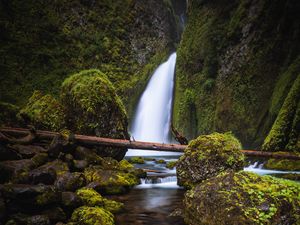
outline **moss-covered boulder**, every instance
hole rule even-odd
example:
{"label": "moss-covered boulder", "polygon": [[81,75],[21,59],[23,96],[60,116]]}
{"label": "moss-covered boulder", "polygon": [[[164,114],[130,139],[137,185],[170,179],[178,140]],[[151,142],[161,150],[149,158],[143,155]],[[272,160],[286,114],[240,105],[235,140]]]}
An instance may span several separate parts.
{"label": "moss-covered boulder", "polygon": [[[84,70],[67,78],[63,83],[61,89],[61,100],[66,109],[68,120],[68,128],[77,133],[105,137],[126,139],[130,138],[127,131],[127,116],[123,105],[120,98],[118,96],[115,89],[107,77],[107,76],[98,70]],[[123,158],[127,150],[128,149],[121,149],[105,148],[103,147],[99,153],[100,155],[113,157],[119,160]]]}
{"label": "moss-covered boulder", "polygon": [[107,199],[102,197],[98,192],[91,188],[82,188],[78,190],[77,189],[76,194],[83,204],[86,206],[94,207],[95,206],[103,207],[106,210],[113,213],[119,212],[124,206],[124,204],[122,203]]}
{"label": "moss-covered boulder", "polygon": [[264,164],[264,168],[268,169],[277,170],[298,171],[300,171],[300,160],[296,160],[282,159],[270,159]]}
{"label": "moss-covered boulder", "polygon": [[145,163],[145,159],[142,157],[131,157],[129,160],[130,163],[137,164],[144,164]]}
{"label": "moss-covered boulder", "polygon": [[190,187],[197,183],[209,178],[213,177],[224,171],[229,170],[237,171],[242,169],[244,165],[244,155],[240,152],[241,146],[240,142],[230,133],[220,134],[222,133],[215,133],[208,135],[200,135],[197,139],[190,141],[189,146],[185,149],[183,157],[182,155],[177,163],[177,170],[178,184],[186,187]]}
{"label": "moss-covered boulder", "polygon": [[84,225],[114,225],[114,219],[112,214],[104,209],[100,207],[93,207],[83,206],[81,207],[76,209],[72,214],[72,216],[69,224]]}
{"label": "moss-covered boulder", "polygon": [[90,186],[95,188],[101,192],[108,194],[118,194],[126,192],[132,187],[135,185],[139,184],[139,180],[137,176],[134,172],[128,172],[117,170],[112,170],[102,169],[101,166],[94,166],[85,169],[84,172],[85,177],[87,181],[87,183],[90,183]]}
{"label": "moss-covered boulder", "polygon": [[26,106],[20,110],[19,115],[24,121],[26,123],[32,123],[36,128],[57,131],[65,127],[65,113],[62,105],[54,98],[50,94],[45,95],[39,91],[34,91],[33,95],[30,97]]}
{"label": "moss-covered boulder", "polygon": [[231,172],[225,172],[213,178],[207,180],[202,183],[197,185],[185,194],[184,205],[184,211],[183,213],[185,222],[189,225],[214,225],[216,224],[221,225],[230,224],[234,225],[243,224],[255,225],[262,224],[299,224],[300,220],[300,202],[299,198],[300,194],[300,187],[299,183],[271,177],[267,176],[262,176],[242,171],[237,173]]}

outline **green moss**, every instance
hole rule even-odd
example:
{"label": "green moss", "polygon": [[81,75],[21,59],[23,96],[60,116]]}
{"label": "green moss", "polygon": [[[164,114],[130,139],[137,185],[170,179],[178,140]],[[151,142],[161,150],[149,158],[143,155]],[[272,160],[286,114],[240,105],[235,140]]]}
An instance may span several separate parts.
{"label": "green moss", "polygon": [[55,203],[58,201],[58,196],[59,196],[57,192],[54,190],[48,190],[41,194],[36,197],[36,201],[37,205],[42,206],[43,206]]}
{"label": "green moss", "polygon": [[100,167],[94,166],[95,167],[90,167],[85,169],[84,174],[86,179],[88,183],[93,182],[94,182],[98,183],[102,190],[106,193],[113,194],[117,194],[122,193],[126,191],[131,187],[138,184],[139,180],[136,175],[132,172],[127,172],[115,170],[104,170]]}
{"label": "green moss", "polygon": [[166,161],[163,159],[158,159],[154,161],[156,162],[154,163],[161,164],[166,164]]}
{"label": "green moss", "polygon": [[124,209],[124,204],[120,202],[112,201],[114,200],[104,199],[103,204],[104,209],[112,213],[116,213],[119,212]]}
{"label": "green moss", "polygon": [[30,98],[26,106],[19,111],[19,116],[24,119],[26,123],[31,122],[36,128],[48,130],[57,131],[65,127],[65,112],[63,106],[55,99],[50,95],[44,95],[39,91],[34,91],[33,95]]}
{"label": "green moss", "polygon": [[[263,144],[262,149],[271,151],[286,150],[288,145],[288,148],[293,149],[299,152],[299,137],[300,133],[297,127],[299,126],[300,122],[300,105],[299,101],[300,95],[300,76],[298,76],[288,94],[271,129]],[[291,138],[293,140],[288,140]]]}
{"label": "green moss", "polygon": [[171,169],[173,169],[176,165],[177,161],[171,161],[166,164],[166,168]]}
{"label": "green moss", "polygon": [[139,164],[144,164],[145,162],[144,158],[142,157],[131,157],[129,160],[130,163]]}
{"label": "green moss", "polygon": [[[299,197],[300,191],[300,187],[299,183],[267,176],[262,176],[242,171],[237,173],[227,172],[221,174],[214,178],[208,180],[197,186],[186,194],[184,202],[185,209],[184,217],[187,224],[201,224],[205,221],[205,224],[278,224],[282,223],[297,224],[300,220],[298,212],[300,206]],[[219,204],[214,204],[216,202]]]}
{"label": "green moss", "polygon": [[124,159],[120,161],[119,164],[119,169],[124,171],[128,171],[133,169],[135,167],[126,160]]}
{"label": "green moss", "polygon": [[[199,135],[215,132],[224,132],[229,130],[235,133],[246,148],[259,148],[273,123],[291,85],[299,73],[299,44],[292,36],[298,36],[299,29],[285,30],[286,24],[293,26],[295,18],[290,18],[282,11],[286,4],[280,1],[270,4],[265,0],[253,3],[245,0],[241,1],[189,1],[188,14],[188,20],[177,51],[176,74],[176,83],[173,115],[172,119],[175,127],[191,140]],[[294,5],[286,9],[292,14]],[[278,30],[276,24],[281,24],[282,29]],[[297,138],[293,133],[293,144]]]}
{"label": "green moss", "polygon": [[236,171],[240,170],[244,167],[245,163],[244,155],[241,151],[241,143],[229,132],[223,134],[219,133],[215,133],[208,135],[202,135],[195,139],[190,141],[188,147],[185,149],[183,157],[182,155],[176,164],[178,184],[183,186],[189,188],[198,183],[204,180],[217,175],[222,172],[227,170],[231,170]]}
{"label": "green moss", "polygon": [[104,209],[99,207],[92,207],[82,206],[82,207],[75,209],[75,210],[72,214],[71,220],[70,221],[75,223],[79,225],[114,225],[114,219],[112,214]]}
{"label": "green moss", "polygon": [[78,190],[77,189],[76,194],[83,203],[84,205],[93,207],[94,206],[102,206],[103,204],[103,197],[97,192],[91,188],[82,188]]}
{"label": "green moss", "polygon": [[300,160],[296,160],[280,159],[269,159],[264,165],[265,168],[268,169],[279,170],[296,171],[300,171]]}

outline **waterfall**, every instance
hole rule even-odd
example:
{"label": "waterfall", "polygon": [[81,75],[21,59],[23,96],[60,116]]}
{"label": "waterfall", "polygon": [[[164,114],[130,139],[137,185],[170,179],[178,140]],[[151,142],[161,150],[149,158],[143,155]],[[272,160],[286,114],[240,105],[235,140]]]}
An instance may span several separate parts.
{"label": "waterfall", "polygon": [[[172,109],[172,103],[174,80],[174,75],[176,59],[176,53],[172,53],[166,62],[162,63],[155,71],[147,85],[147,86],[139,101],[135,114],[131,130],[131,135],[135,140],[144,141],[166,143],[170,143],[170,125]],[[140,155],[175,155],[176,153],[139,150],[129,150],[126,156]]]}

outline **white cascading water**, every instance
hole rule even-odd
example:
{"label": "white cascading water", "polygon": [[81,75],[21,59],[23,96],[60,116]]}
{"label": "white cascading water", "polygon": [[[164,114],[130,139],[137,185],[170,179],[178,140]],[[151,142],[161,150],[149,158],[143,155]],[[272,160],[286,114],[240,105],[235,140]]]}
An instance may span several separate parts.
{"label": "white cascading water", "polygon": [[[131,135],[135,140],[144,141],[166,143],[170,143],[170,124],[172,109],[172,101],[174,81],[174,76],[176,60],[176,53],[172,53],[166,62],[165,62],[158,67],[152,76],[146,88],[139,101],[132,126],[131,131]],[[176,153],[163,152],[139,150],[129,150],[126,155],[127,156],[163,155],[175,155]]]}

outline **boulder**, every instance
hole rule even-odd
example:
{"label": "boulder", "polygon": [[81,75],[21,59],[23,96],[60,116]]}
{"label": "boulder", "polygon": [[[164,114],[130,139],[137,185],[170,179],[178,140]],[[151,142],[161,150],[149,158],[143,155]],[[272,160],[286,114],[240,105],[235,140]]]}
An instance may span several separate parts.
{"label": "boulder", "polygon": [[268,159],[266,163],[264,164],[264,168],[274,170],[279,170],[296,171],[300,171],[300,160],[296,160],[282,159]]}
{"label": "boulder", "polygon": [[41,183],[46,184],[53,184],[57,177],[58,177],[68,172],[69,170],[67,163],[64,162],[60,160],[55,160],[51,162],[49,162],[29,172],[29,177],[32,183],[35,184]]}
{"label": "boulder", "polygon": [[48,151],[42,147],[38,146],[30,145],[22,145],[16,144],[11,146],[9,146],[21,155],[23,159],[28,159],[33,157],[37,154],[41,153],[45,153]]}
{"label": "boulder", "polygon": [[268,176],[261,176],[247,172],[241,171],[239,172],[224,172],[213,178],[206,180],[201,183],[196,185],[185,194],[184,203],[184,208],[183,213],[186,224],[191,225],[200,225],[204,224],[211,225],[223,225],[230,224],[234,225],[243,224],[255,225],[264,224],[300,224],[300,203],[299,199],[300,191],[300,184],[292,181],[275,178]]}
{"label": "boulder", "polygon": [[60,202],[60,196],[55,187],[50,185],[39,185],[17,184],[4,184],[0,190],[2,194],[4,199],[9,199],[6,206],[12,211],[25,212],[33,210],[40,209],[41,206],[45,206],[50,204]]}
{"label": "boulder", "polygon": [[[69,123],[68,128],[76,133],[106,137],[124,139],[130,139],[127,130],[127,117],[125,109],[113,86],[105,74],[104,74],[98,70],[85,70],[71,76],[64,81],[61,88],[61,102],[65,107]],[[98,153],[103,156],[109,156],[119,160],[123,158],[127,150],[126,148],[122,148],[98,147]]]}
{"label": "boulder", "polygon": [[56,186],[58,190],[63,191],[75,191],[80,188],[84,186],[86,183],[86,181],[84,175],[81,173],[75,172],[73,173],[67,172],[57,178],[54,185]]}
{"label": "boulder", "polygon": [[100,166],[94,166],[85,169],[84,174],[88,183],[89,183],[88,187],[91,187],[96,189],[101,192],[109,194],[116,194],[123,193],[129,190],[129,188],[134,186],[135,185],[139,184],[139,180],[135,174],[133,173],[115,170],[105,170]]}
{"label": "boulder", "polygon": [[7,225],[51,225],[50,220],[46,215],[27,215],[22,213],[18,213],[11,216],[10,215],[10,220],[5,224]]}
{"label": "boulder", "polygon": [[78,160],[84,160],[88,162],[90,164],[101,164],[103,160],[97,153],[96,150],[91,149],[80,146],[78,146],[75,151],[74,154],[75,159]]}
{"label": "boulder", "polygon": [[61,200],[62,204],[65,208],[72,209],[79,207],[81,205],[82,205],[80,198],[73,192],[62,192],[61,196]]}
{"label": "boulder", "polygon": [[190,141],[189,146],[185,149],[183,157],[182,155],[177,163],[177,170],[178,184],[185,187],[189,188],[198,183],[215,176],[224,171],[230,170],[235,171],[243,169],[245,163],[244,156],[241,152],[241,145],[239,141],[230,133],[221,134],[219,133],[214,133],[209,135],[200,135],[197,139]]}

